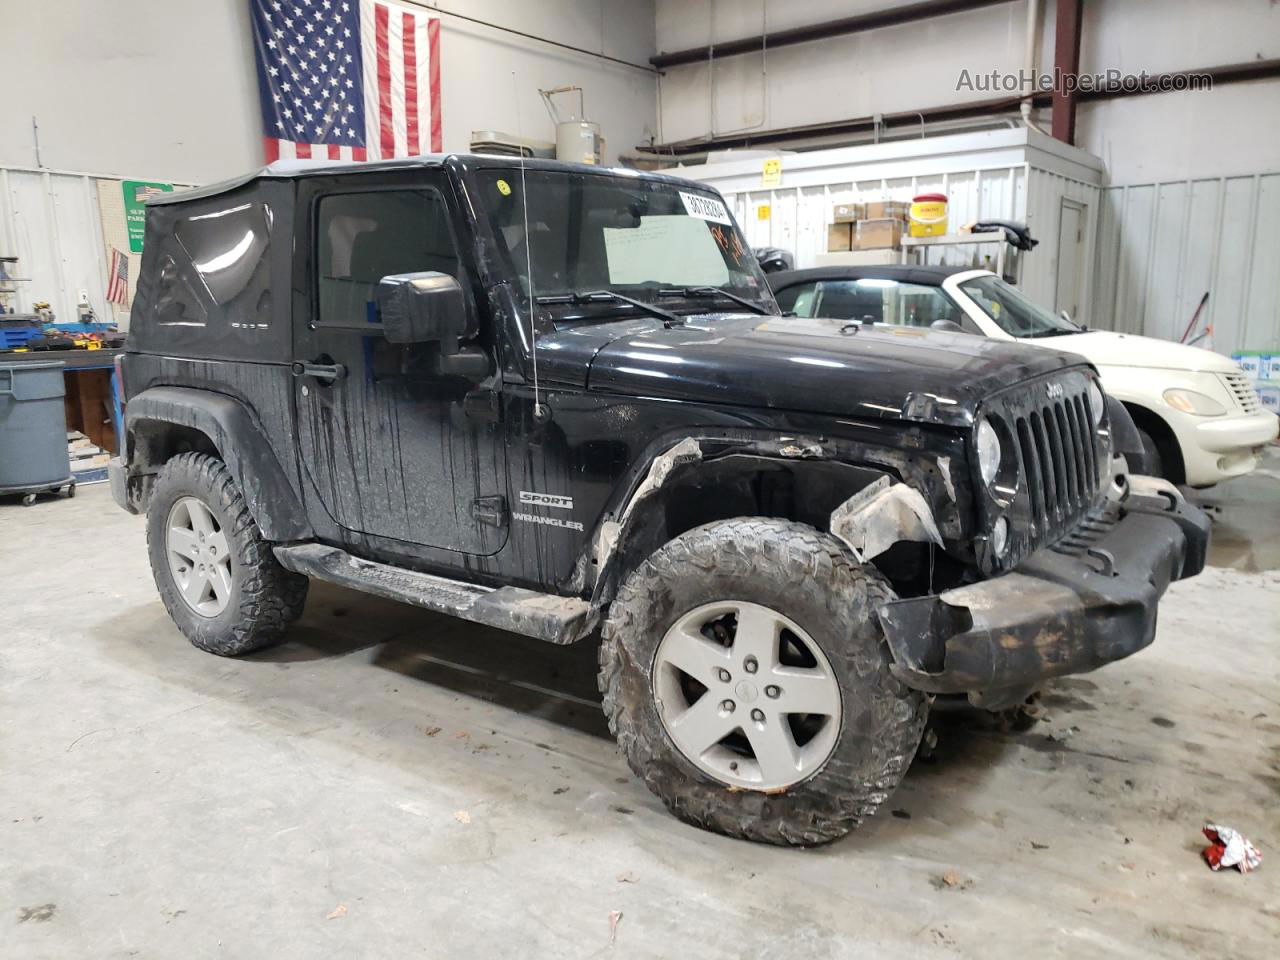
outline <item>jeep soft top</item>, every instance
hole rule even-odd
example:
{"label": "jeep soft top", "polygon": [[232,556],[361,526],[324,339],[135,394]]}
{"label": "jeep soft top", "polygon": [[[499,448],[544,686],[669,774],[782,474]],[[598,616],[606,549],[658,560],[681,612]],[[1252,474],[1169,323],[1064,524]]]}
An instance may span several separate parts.
{"label": "jeep soft top", "polygon": [[604,711],[633,769],[682,819],[733,835],[780,843],[819,843],[851,830],[889,795],[915,753],[933,695],[962,694],[989,710],[1015,707],[1049,677],[1096,668],[1152,642],[1157,601],[1169,582],[1202,568],[1208,523],[1167,483],[1127,475],[1114,435],[1119,426],[1090,366],[1062,353],[954,334],[781,316],[730,212],[713,189],[675,177],[541,161],[451,155],[372,164],[281,162],[240,180],[152,200],[125,361],[126,442],[110,476],[119,503],[145,515],[159,595],[184,635],[206,651],[235,656],[278,641],[302,611],[309,576],[563,644],[598,636]]}

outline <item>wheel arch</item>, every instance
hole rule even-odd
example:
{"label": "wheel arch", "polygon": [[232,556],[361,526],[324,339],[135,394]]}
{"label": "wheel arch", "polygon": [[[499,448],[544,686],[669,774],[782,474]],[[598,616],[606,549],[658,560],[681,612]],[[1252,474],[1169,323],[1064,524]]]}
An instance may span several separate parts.
{"label": "wheel arch", "polygon": [[1123,400],[1123,405],[1132,418],[1136,427],[1151,436],[1156,444],[1162,463],[1166,479],[1175,484],[1182,484],[1185,480],[1185,464],[1180,443],[1173,429],[1159,414],[1136,402]]}
{"label": "wheel arch", "polygon": [[752,515],[797,521],[828,533],[832,512],[853,494],[886,477],[891,482],[901,478],[888,464],[856,464],[822,455],[818,445],[761,441],[717,450],[718,442],[688,438],[647,460],[648,470],[597,527],[589,547],[590,561],[596,568],[592,597],[594,607],[610,603],[627,574],[660,546],[693,528],[712,522]]}
{"label": "wheel arch", "polygon": [[308,539],[313,535],[302,505],[264,431],[245,404],[225,395],[181,387],[152,387],[131,398],[126,406],[124,459],[129,473],[127,485],[141,510],[145,508],[155,474],[176,454],[189,451],[204,453],[221,458],[244,495],[248,509],[266,540],[285,541]]}

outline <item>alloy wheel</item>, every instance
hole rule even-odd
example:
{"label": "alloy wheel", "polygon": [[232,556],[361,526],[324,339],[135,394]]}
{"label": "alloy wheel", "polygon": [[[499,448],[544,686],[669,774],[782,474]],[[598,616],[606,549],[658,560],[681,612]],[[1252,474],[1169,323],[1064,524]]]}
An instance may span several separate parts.
{"label": "alloy wheel", "polygon": [[668,735],[686,758],[705,773],[726,784],[756,790],[782,790],[815,774],[829,758],[839,734],[842,706],[840,689],[829,661],[809,634],[788,618],[766,606],[739,600],[703,604],[680,617],[665,634],[654,655],[653,690],[658,711]]}
{"label": "alloy wheel", "polygon": [[208,506],[195,497],[182,497],[175,502],[169,513],[166,524],[166,553],[173,580],[185,603],[197,614],[210,618],[216,617],[224,611],[230,601],[232,586],[231,556],[225,534]]}

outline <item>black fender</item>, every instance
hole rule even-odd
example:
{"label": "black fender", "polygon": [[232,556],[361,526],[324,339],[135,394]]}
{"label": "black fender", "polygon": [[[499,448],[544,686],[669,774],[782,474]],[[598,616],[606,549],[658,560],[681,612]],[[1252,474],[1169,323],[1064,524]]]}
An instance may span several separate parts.
{"label": "black fender", "polygon": [[124,416],[129,473],[154,472],[162,464],[145,462],[145,453],[136,449],[135,434],[144,431],[147,424],[172,424],[191,429],[205,436],[226,465],[245,496],[247,506],[265,539],[278,542],[312,539],[313,532],[297,492],[282,467],[265,432],[247,406],[235,398],[210,391],[179,387],[151,387],[128,400]]}
{"label": "black fender", "polygon": [[1150,473],[1150,466],[1146,452],[1134,420],[1128,409],[1122,402],[1107,394],[1106,399],[1106,409],[1111,431],[1113,453],[1125,456],[1130,472],[1144,475]]}
{"label": "black fender", "polygon": [[[631,475],[592,532],[583,565],[596,571],[592,591],[593,607],[607,605],[626,573],[641,559],[683,529],[665,530],[662,523],[664,507],[671,490],[691,483],[711,487],[727,472],[786,471],[801,481],[808,475],[816,479],[822,495],[812,500],[813,516],[788,517],[828,530],[831,511],[851,495],[882,478],[891,481],[904,480],[932,494],[930,501],[947,501],[952,510],[946,532],[958,534],[955,497],[937,474],[926,475],[925,459],[907,452],[862,443],[751,432],[725,432],[714,435],[686,436],[676,441],[669,437],[647,449],[632,468]],[[711,515],[694,521],[691,525],[725,517]]]}

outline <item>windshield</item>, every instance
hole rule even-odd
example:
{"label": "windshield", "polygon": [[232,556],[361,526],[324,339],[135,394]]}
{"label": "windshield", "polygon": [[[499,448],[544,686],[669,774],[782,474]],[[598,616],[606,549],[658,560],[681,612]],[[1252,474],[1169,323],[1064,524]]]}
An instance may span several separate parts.
{"label": "windshield", "polygon": [[1003,330],[1014,337],[1027,338],[1054,336],[1081,332],[1081,328],[1068,320],[1053,314],[1029,300],[1018,290],[995,275],[985,275],[960,283],[960,288]]}
{"label": "windshield", "polygon": [[696,296],[692,289],[714,287],[773,307],[760,267],[719,198],[713,194],[640,178],[539,170],[525,171],[530,244],[526,247],[525,206],[520,169],[482,170],[477,176],[502,259],[527,298],[530,292],[528,272],[532,265],[533,293],[538,299],[606,290],[649,301],[663,291],[665,307],[676,309],[679,305],[672,295],[686,295],[706,310],[706,295]]}

